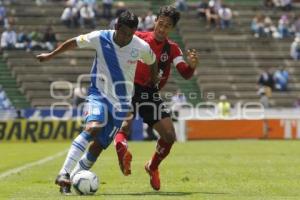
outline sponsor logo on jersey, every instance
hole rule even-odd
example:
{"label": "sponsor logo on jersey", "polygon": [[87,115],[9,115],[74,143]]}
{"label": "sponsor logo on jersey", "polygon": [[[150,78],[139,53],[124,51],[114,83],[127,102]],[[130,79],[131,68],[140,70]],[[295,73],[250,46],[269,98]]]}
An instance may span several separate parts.
{"label": "sponsor logo on jersey", "polygon": [[167,53],[165,51],[162,55],[161,53],[160,60],[162,62],[166,62],[168,59],[169,58]]}
{"label": "sponsor logo on jersey", "polygon": [[137,58],[138,56],[138,49],[134,48],[132,49],[130,54],[132,58]]}

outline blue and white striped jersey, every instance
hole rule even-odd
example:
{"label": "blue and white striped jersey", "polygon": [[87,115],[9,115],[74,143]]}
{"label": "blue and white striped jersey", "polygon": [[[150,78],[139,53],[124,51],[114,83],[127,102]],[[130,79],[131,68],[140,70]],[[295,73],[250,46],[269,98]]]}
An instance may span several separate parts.
{"label": "blue and white striped jersey", "polygon": [[81,35],[76,38],[77,44],[80,48],[92,48],[96,50],[96,54],[91,71],[91,79],[90,94],[99,95],[107,99],[112,106],[120,112],[123,104],[129,105],[133,94],[134,84],[133,84],[138,59],[149,65],[154,63],[156,58],[150,47],[146,42],[134,35],[132,41],[127,45],[123,47],[119,47],[113,40],[113,37],[115,30],[99,30],[101,31],[96,31],[83,35]]}

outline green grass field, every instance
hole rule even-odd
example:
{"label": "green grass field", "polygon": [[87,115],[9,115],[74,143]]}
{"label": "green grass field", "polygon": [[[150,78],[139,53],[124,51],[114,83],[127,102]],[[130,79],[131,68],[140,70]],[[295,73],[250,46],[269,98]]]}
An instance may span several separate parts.
{"label": "green grass field", "polygon": [[[143,168],[144,164],[152,154],[155,144],[150,142],[130,143],[130,148],[134,154],[132,166],[133,174],[129,177],[125,177],[120,173],[113,145],[103,154],[92,170],[98,174],[101,183],[100,188],[94,196],[80,196],[74,195],[65,197],[59,194],[57,186],[53,182],[64,160],[64,155],[52,161],[36,166],[0,179],[0,199],[40,199],[44,200],[63,199],[104,199],[111,200],[118,199],[169,200],[189,199],[197,200],[267,200],[300,199],[300,141],[273,141],[237,140],[235,141],[205,141],[182,143],[177,143],[169,157],[160,167],[162,186],[161,191],[157,192],[152,190],[149,184],[149,179]],[[16,168],[58,153],[68,148],[71,142],[64,143],[38,143],[34,144],[26,143],[0,143],[1,156],[0,167],[0,176],[9,169]]]}

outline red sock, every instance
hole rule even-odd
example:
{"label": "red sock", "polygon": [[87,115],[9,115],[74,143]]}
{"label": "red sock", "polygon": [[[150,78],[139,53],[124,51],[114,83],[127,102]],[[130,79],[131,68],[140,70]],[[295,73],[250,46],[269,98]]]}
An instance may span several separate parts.
{"label": "red sock", "polygon": [[114,141],[115,146],[116,150],[119,160],[123,159],[124,155],[127,150],[128,146],[127,141],[127,136],[125,132],[121,131],[119,131],[116,135]]}
{"label": "red sock", "polygon": [[169,153],[171,148],[173,144],[174,143],[167,143],[162,139],[160,138],[157,143],[156,150],[156,151],[153,156],[151,161],[150,164],[149,168],[152,170],[156,170],[163,159],[166,158]]}

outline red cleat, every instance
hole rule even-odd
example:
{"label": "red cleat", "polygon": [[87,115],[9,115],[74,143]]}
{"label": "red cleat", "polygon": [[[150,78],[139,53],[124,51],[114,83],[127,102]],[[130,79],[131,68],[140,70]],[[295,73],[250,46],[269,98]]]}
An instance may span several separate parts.
{"label": "red cleat", "polygon": [[127,149],[126,151],[122,159],[123,160],[119,160],[119,165],[121,170],[125,177],[126,176],[127,176],[131,174],[131,167],[132,155]]}
{"label": "red cleat", "polygon": [[149,168],[149,162],[147,162],[145,166],[145,169],[148,174],[149,174],[150,178],[150,183],[153,189],[156,190],[160,190],[160,180],[159,173],[158,169],[154,170],[154,171]]}

